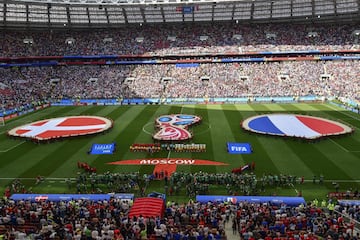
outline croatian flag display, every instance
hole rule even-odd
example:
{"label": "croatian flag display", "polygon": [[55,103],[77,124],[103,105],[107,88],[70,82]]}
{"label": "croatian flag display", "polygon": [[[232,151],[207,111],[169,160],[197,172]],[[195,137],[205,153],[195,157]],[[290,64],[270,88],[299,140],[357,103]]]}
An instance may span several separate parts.
{"label": "croatian flag display", "polygon": [[290,114],[268,114],[266,115],[262,115],[251,117],[242,122],[242,127],[247,130],[254,132],[263,134],[283,136],[303,138],[310,139],[315,139],[326,136],[339,135],[353,132],[353,129],[346,125],[338,122],[318,117],[302,115]]}

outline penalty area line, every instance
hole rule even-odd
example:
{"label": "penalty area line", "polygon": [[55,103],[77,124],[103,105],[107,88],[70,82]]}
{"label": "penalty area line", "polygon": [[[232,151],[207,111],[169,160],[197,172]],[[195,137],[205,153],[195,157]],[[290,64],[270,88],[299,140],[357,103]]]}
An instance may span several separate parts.
{"label": "penalty area line", "polygon": [[0,134],[1,135],[6,133],[10,130],[3,130],[5,131],[1,131]]}
{"label": "penalty area line", "polygon": [[[356,117],[352,116],[352,115],[342,111],[340,111],[330,104],[328,106],[337,112],[341,113],[342,114],[358,121],[360,121],[360,119]],[[354,126],[354,128],[360,129],[358,127]]]}
{"label": "penalty area line", "polygon": [[26,142],[24,141],[23,141],[19,143],[14,146],[9,148],[5,150],[0,150],[0,153],[5,153],[12,150],[13,149],[19,146],[24,143]]}
{"label": "penalty area line", "polygon": [[341,145],[337,143],[337,142],[332,139],[330,139],[333,143],[339,147],[346,152],[350,152],[350,151]]}
{"label": "penalty area line", "polygon": [[[360,183],[360,179],[354,179],[350,180],[349,178],[349,180],[339,179],[327,179],[326,181],[326,179],[322,182],[337,182],[341,183],[339,182],[346,183]],[[305,179],[304,182],[307,183],[313,182],[313,180],[309,179]]]}

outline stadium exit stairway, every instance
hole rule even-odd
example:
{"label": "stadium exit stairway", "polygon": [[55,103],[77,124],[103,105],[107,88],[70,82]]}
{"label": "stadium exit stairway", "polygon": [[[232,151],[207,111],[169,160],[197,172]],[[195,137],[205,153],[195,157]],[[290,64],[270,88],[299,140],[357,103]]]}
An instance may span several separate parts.
{"label": "stadium exit stairway", "polygon": [[235,235],[233,232],[232,227],[232,216],[231,216],[229,221],[227,223],[226,221],[225,228],[226,239],[229,240],[239,240],[240,238],[239,232],[237,230]]}

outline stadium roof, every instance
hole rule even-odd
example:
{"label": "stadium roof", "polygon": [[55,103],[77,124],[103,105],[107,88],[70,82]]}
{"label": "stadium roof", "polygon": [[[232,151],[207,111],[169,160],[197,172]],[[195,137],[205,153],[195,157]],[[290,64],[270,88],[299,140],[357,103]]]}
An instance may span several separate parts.
{"label": "stadium roof", "polygon": [[240,1],[220,0],[216,1],[210,0],[19,0],[15,1],[0,1],[0,27],[26,26],[31,27],[88,27],[117,26],[128,24],[166,23],[185,22],[204,22],[223,21],[246,22],[319,21],[358,21],[360,0],[275,0],[271,1],[265,0],[246,0]]}

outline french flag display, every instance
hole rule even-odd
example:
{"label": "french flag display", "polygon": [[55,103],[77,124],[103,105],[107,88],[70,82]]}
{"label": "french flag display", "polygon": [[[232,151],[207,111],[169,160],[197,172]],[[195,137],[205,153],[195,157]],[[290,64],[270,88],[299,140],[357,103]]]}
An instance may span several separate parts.
{"label": "french flag display", "polygon": [[242,127],[246,130],[263,134],[296,137],[310,139],[314,139],[319,138],[324,136],[339,135],[349,133],[353,131],[353,129],[346,125],[339,122],[318,117],[302,115],[290,114],[269,114],[265,115],[262,115],[251,117],[247,119],[242,123]]}

